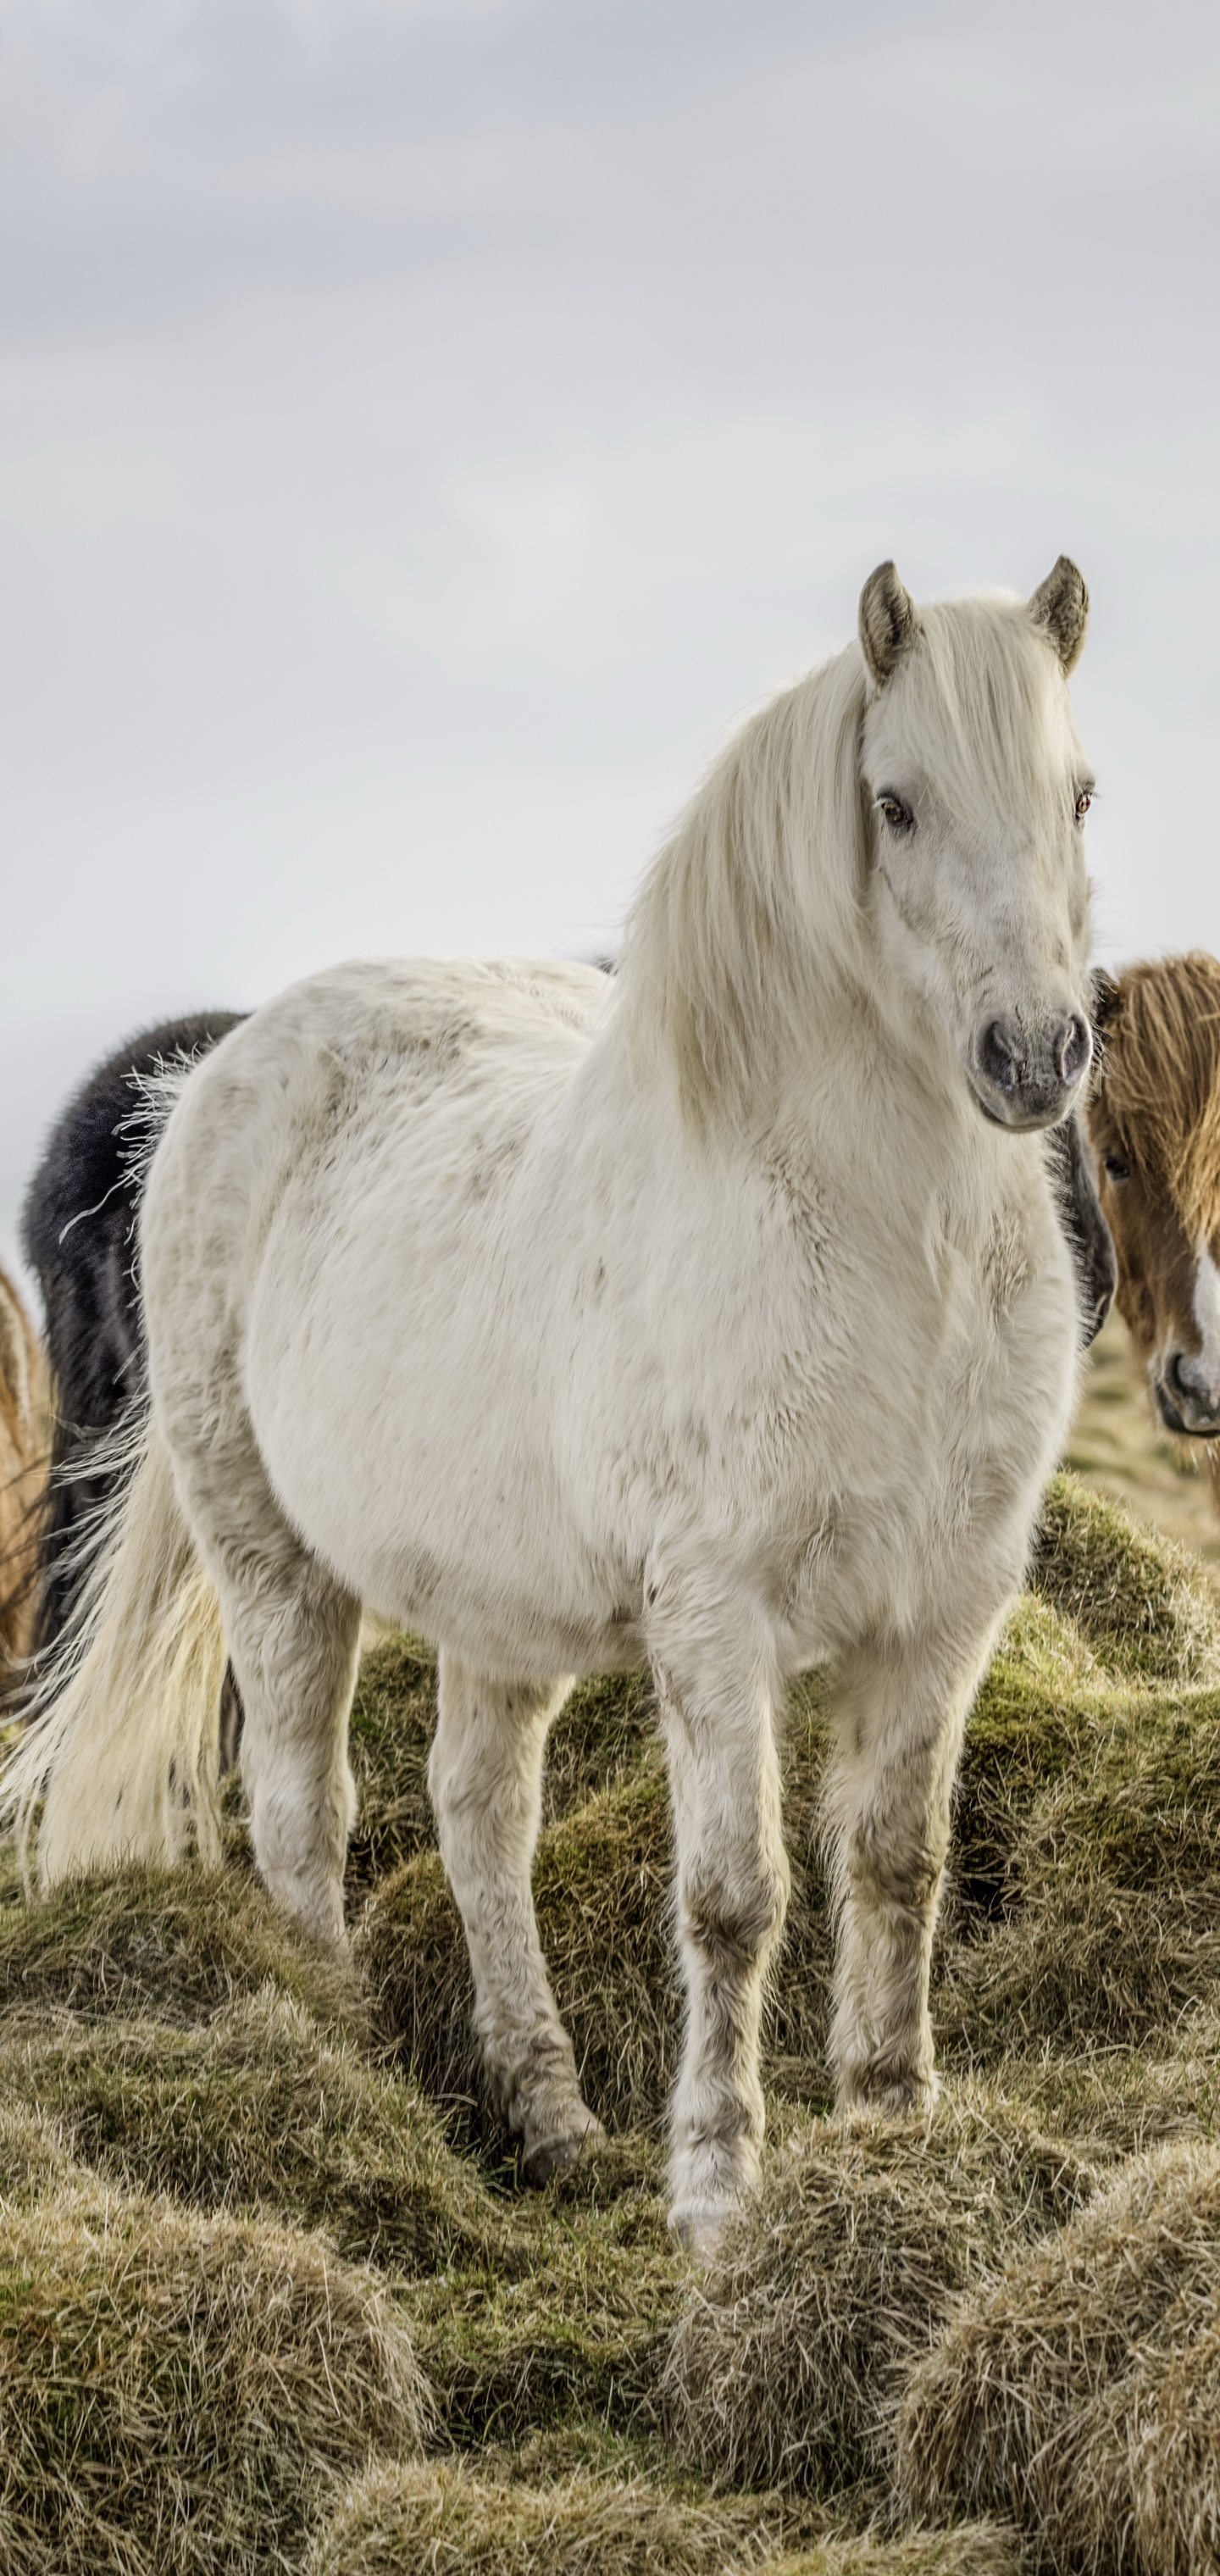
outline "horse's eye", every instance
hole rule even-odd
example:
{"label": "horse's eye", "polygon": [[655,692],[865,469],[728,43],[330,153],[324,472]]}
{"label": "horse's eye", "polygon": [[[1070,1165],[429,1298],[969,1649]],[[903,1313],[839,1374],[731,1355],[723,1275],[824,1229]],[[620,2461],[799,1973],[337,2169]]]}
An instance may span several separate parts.
{"label": "horse's eye", "polygon": [[895,833],[909,832],[913,828],[914,818],[910,808],[900,797],[884,791],[876,800],[877,808],[888,828]]}
{"label": "horse's eye", "polygon": [[1076,797],[1074,810],[1077,823],[1082,823],[1089,813],[1093,799],[1091,791],[1081,791]]}
{"label": "horse's eye", "polygon": [[1102,1156],[1104,1168],[1111,1180],[1117,1183],[1123,1183],[1130,1179],[1130,1165],[1120,1154],[1108,1152]]}

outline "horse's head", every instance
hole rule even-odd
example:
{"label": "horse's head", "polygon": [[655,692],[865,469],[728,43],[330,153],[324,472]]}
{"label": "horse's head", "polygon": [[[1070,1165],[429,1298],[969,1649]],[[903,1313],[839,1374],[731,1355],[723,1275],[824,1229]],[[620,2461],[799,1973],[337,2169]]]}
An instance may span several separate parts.
{"label": "horse's head", "polygon": [[1152,1393],[1166,1427],[1178,1434],[1220,1437],[1220,963],[1201,952],[1136,966],[1114,982],[1101,978],[1097,1015],[1102,1044],[1100,1070],[1089,1109],[1090,1134],[1099,1169],[1099,1189],[1119,1257],[1118,1305],[1148,1368]]}
{"label": "horse's head", "polygon": [[861,769],[870,815],[876,921],[886,954],[939,1020],[983,1115],[1012,1130],[1043,1128],[1063,1118],[1079,1090],[1091,1060],[1087,955],[1089,894],[1082,829],[1093,786],[1072,719],[1066,680],[1083,645],[1088,605],[1084,579],[1064,556],[1029,602],[996,596],[918,610],[889,563],[865,584],[860,603],[860,638],[871,685],[862,731]]}

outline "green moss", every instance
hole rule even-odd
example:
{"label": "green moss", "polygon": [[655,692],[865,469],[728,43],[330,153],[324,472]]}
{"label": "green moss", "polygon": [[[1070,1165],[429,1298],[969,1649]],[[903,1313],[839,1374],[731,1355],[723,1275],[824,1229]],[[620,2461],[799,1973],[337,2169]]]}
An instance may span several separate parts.
{"label": "green moss", "polygon": [[655,2398],[663,2341],[688,2264],[667,2229],[663,2202],[646,2182],[626,2184],[612,2165],[601,2190],[595,2157],[582,2182],[519,2203],[512,2218],[510,2262],[452,2273],[443,2280],[421,2282],[402,2293],[416,2348],[436,2397],[446,2435],[455,2446],[516,2445],[531,2431],[589,2422],[625,2434],[655,2421]]}

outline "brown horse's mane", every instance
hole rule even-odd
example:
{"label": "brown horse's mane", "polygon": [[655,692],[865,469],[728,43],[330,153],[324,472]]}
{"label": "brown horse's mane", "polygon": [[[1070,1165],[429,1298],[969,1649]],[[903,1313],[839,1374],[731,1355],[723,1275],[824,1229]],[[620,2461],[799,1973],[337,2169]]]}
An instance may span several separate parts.
{"label": "brown horse's mane", "polygon": [[1130,1160],[1168,1190],[1191,1237],[1213,1234],[1220,1219],[1220,962],[1202,950],[1135,965],[1101,988],[1097,1014],[1101,1043],[1095,1098],[1112,1120]]}

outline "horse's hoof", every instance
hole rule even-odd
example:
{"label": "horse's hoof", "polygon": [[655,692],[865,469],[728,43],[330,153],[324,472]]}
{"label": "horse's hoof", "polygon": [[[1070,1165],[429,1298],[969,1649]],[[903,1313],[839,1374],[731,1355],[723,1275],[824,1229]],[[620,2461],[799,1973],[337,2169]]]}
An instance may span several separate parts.
{"label": "horse's hoof", "polygon": [[535,2141],[523,2154],[521,2160],[522,2179],[531,2188],[541,2188],[556,2175],[574,2166],[584,2151],[604,2140],[605,2133],[600,2123],[589,2113],[582,2128]]}
{"label": "horse's hoof", "polygon": [[738,2205],[735,2201],[728,2206],[713,2206],[706,2204],[687,2207],[677,2205],[670,2210],[668,2218],[669,2229],[683,2249],[701,2264],[707,2265],[715,2256],[726,2221]]}

